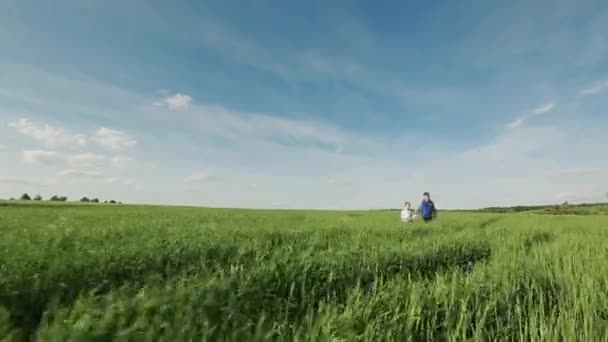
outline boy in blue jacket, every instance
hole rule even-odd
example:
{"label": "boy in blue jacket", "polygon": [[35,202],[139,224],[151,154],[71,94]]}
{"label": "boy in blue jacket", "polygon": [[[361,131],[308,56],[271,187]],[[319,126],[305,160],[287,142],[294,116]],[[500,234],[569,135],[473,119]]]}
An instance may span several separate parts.
{"label": "boy in blue jacket", "polygon": [[429,222],[433,220],[436,216],[436,208],[433,201],[430,198],[430,193],[426,191],[423,195],[423,199],[418,209],[419,213],[420,211],[421,216],[425,222]]}

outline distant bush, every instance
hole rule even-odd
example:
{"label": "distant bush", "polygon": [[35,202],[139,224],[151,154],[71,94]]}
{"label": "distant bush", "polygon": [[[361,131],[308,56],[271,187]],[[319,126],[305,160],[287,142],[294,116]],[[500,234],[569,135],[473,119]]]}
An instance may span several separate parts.
{"label": "distant bush", "polygon": [[99,199],[97,198],[92,199],[90,202],[95,203],[99,203]]}
{"label": "distant bush", "polygon": [[49,200],[52,201],[59,201],[59,197],[57,195],[53,195]]}
{"label": "distant bush", "polygon": [[63,202],[67,201],[67,197],[65,196],[60,196],[54,195],[48,200],[53,201],[63,201]]}
{"label": "distant bush", "polygon": [[110,200],[109,203],[112,204],[116,204],[117,202],[113,200]]}
{"label": "distant bush", "polygon": [[80,202],[90,202],[89,198],[85,197],[84,197],[80,199]]}
{"label": "distant bush", "polygon": [[42,200],[42,196],[39,194],[37,194],[34,198],[35,201],[40,201]]}
{"label": "distant bush", "polygon": [[22,200],[31,200],[30,196],[26,193],[25,193],[19,198]]}

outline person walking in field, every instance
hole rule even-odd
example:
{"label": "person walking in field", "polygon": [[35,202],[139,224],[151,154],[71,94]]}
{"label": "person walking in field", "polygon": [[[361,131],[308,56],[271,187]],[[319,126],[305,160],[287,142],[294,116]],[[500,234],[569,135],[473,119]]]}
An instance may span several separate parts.
{"label": "person walking in field", "polygon": [[401,212],[401,218],[404,223],[412,223],[414,218],[416,217],[416,215],[412,209],[411,207],[411,203],[409,202],[404,202],[404,207]]}
{"label": "person walking in field", "polygon": [[429,192],[425,192],[423,195],[423,199],[418,209],[424,222],[429,222],[436,218],[436,208],[434,202],[431,200]]}

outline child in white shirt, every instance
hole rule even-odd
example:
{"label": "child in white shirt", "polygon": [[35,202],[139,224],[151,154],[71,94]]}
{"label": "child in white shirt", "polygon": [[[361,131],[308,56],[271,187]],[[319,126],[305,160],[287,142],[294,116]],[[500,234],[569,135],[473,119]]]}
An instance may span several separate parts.
{"label": "child in white shirt", "polygon": [[404,202],[404,207],[401,212],[401,218],[403,222],[407,223],[411,223],[416,216],[414,212],[411,208],[411,203],[409,202]]}

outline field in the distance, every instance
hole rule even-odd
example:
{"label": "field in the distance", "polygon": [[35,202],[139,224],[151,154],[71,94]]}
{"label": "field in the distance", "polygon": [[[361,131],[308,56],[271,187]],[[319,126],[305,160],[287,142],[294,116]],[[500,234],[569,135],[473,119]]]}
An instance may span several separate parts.
{"label": "field in the distance", "polygon": [[0,205],[0,340],[87,341],[125,340],[132,341],[232,340],[236,341],[275,340],[400,340],[563,340],[608,341],[608,216],[556,216],[531,214],[441,213],[437,223],[401,225],[397,212],[382,211],[370,212],[258,211],[163,207],[51,204]]}

